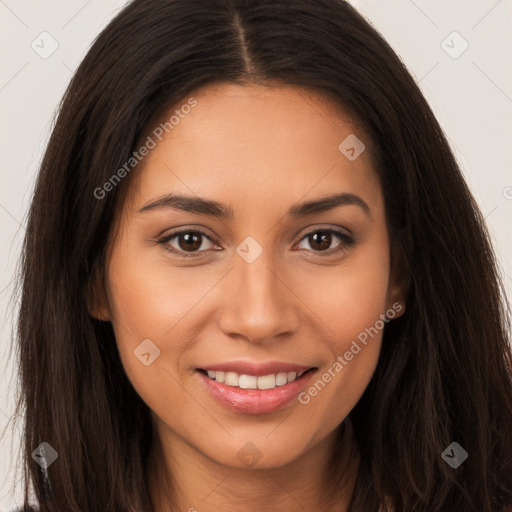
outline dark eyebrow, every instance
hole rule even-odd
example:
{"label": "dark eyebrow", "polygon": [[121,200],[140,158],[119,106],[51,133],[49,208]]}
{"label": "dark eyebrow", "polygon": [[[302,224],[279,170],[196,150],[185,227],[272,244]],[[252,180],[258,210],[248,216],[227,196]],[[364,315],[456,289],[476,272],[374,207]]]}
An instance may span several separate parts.
{"label": "dark eyebrow", "polygon": [[364,211],[367,216],[371,216],[371,210],[368,204],[360,197],[351,193],[339,193],[319,199],[294,205],[290,209],[288,213],[290,217],[295,218],[313,214],[325,212],[338,206],[350,205],[359,206]]}
{"label": "dark eyebrow", "polygon": [[156,209],[168,208],[181,210],[189,212],[212,216],[225,219],[232,219],[234,216],[233,210],[229,207],[223,205],[223,204],[213,200],[209,200],[197,197],[172,194],[166,194],[151,201],[136,211],[140,213]]}
{"label": "dark eyebrow", "polygon": [[[147,203],[136,212],[141,213],[156,209],[167,208],[174,209],[226,219],[234,219],[234,213],[231,207],[215,201],[197,197],[172,194],[167,194]],[[325,212],[338,206],[349,205],[359,206],[368,216],[371,216],[371,209],[363,199],[356,195],[349,193],[340,193],[319,199],[297,204],[290,208],[288,215],[293,218],[297,218],[309,215]]]}

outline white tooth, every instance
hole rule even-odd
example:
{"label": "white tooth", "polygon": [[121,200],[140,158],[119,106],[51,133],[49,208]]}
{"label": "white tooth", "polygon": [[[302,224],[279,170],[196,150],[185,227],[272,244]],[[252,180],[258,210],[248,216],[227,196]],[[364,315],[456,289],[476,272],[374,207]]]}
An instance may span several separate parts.
{"label": "white tooth", "polygon": [[233,372],[225,372],[225,384],[232,386],[238,387],[239,385],[239,376],[237,373]]}
{"label": "white tooth", "polygon": [[297,377],[297,373],[295,372],[288,372],[287,375],[287,381],[290,382],[295,381]]}
{"label": "white tooth", "polygon": [[245,374],[241,375],[235,372],[211,371],[207,371],[209,378],[213,379],[220,383],[224,383],[229,386],[235,387],[239,387],[243,389],[258,389],[263,390],[272,389],[277,386],[282,386],[299,378],[305,371],[299,373],[295,372],[281,372],[277,374],[271,374],[259,377]]}
{"label": "white tooth", "polygon": [[257,388],[260,389],[271,389],[275,387],[276,385],[276,378],[275,374],[269,374],[271,375],[262,376],[258,377],[257,382]]}
{"label": "white tooth", "polygon": [[275,382],[276,386],[282,386],[286,384],[287,384],[287,373],[283,372],[281,372],[276,375],[276,377]]}
{"label": "white tooth", "polygon": [[259,379],[255,376],[251,376],[247,375],[242,374],[244,375],[240,375],[239,380],[239,387],[243,389],[257,389],[257,379]]}

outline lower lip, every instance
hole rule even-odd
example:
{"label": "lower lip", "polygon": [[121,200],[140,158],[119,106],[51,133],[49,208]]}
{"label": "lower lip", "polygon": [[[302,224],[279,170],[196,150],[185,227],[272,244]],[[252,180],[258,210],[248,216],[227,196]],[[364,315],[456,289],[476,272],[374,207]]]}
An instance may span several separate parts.
{"label": "lower lip", "polygon": [[205,385],[208,392],[222,405],[233,411],[241,413],[254,415],[270,413],[279,410],[298,396],[300,392],[304,389],[310,377],[314,374],[316,370],[310,370],[298,379],[285,385],[266,390],[244,389],[227,385],[211,379],[198,370],[197,373]]}

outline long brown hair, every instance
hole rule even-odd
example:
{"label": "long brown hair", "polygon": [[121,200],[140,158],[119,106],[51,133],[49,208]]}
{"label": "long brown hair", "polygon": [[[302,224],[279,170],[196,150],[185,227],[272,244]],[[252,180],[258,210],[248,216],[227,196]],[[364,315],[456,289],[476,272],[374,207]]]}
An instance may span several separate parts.
{"label": "long brown hair", "polygon": [[[375,512],[379,505],[391,502],[397,512],[500,512],[512,503],[512,361],[509,343],[509,320],[493,252],[481,214],[461,174],[443,132],[413,79],[387,43],[348,3],[338,0],[135,0],[125,7],[98,37],[69,84],[41,166],[29,215],[20,269],[21,285],[18,340],[21,386],[17,417],[25,413],[24,438],[25,501],[32,484],[42,512],[115,512],[152,509],[145,476],[149,450],[153,441],[149,410],[128,381],[121,364],[111,324],[93,319],[86,308],[86,292],[95,273],[104,271],[106,243],[124,193],[136,169],[101,199],[94,194],[128,160],[158,114],[200,86],[213,82],[294,84],[326,95],[362,125],[375,150],[375,166],[382,185],[393,248],[402,254],[409,285],[406,314],[386,326],[379,363],[368,388],[350,415],[361,460],[350,512]],[[44,472],[30,455],[41,442],[47,442],[58,452],[58,460]],[[456,469],[448,466],[441,454],[454,441],[468,453],[468,459]]]}

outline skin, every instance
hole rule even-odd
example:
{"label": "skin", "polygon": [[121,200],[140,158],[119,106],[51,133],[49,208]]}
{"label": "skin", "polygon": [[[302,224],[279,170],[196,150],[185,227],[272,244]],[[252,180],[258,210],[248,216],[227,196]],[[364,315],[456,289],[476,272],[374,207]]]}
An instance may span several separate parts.
{"label": "skin", "polygon": [[[219,84],[202,88],[193,95],[198,103],[148,155],[131,179],[109,252],[105,297],[91,310],[95,317],[112,322],[124,368],[135,389],[150,408],[162,450],[152,449],[151,460],[159,469],[147,476],[156,512],[172,511],[165,499],[165,467],[179,484],[177,496],[180,511],[247,511],[348,510],[358,459],[348,460],[347,485],[338,491],[335,503],[326,501],[328,466],[336,431],[362,395],[375,371],[381,344],[382,330],[306,405],[294,400],[276,413],[249,415],[227,410],[206,392],[195,368],[236,359],[289,361],[319,368],[311,383],[327,371],[365,328],[371,327],[397,301],[403,304],[403,293],[392,264],[382,191],[367,150],[350,162],[337,147],[350,134],[367,139],[328,99],[299,88]],[[225,219],[163,207],[140,212],[141,207],[170,192],[211,199],[232,207],[234,219]],[[370,207],[368,213],[358,205],[344,205],[300,218],[289,218],[286,211],[296,203],[318,199],[341,191],[357,195]],[[157,241],[178,227],[203,231],[207,236],[191,258],[181,258]],[[326,255],[308,235],[330,227],[354,238],[353,246],[334,235],[326,243],[329,248],[343,247],[343,251]],[[254,262],[248,264],[235,250],[248,235],[254,238],[264,251]],[[144,339],[151,339],[161,354],[150,366],[144,366],[133,352]],[[236,454],[250,441],[261,458],[250,468]],[[187,244],[177,236],[166,244],[186,254]],[[352,443],[348,428],[345,435],[346,449]]]}

